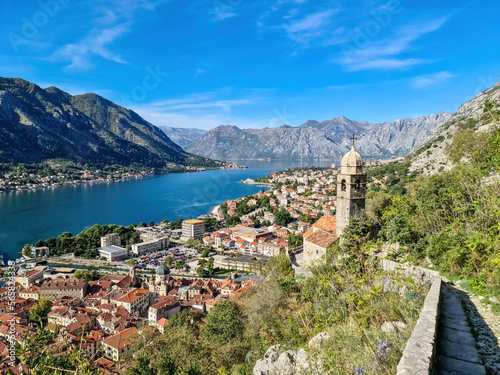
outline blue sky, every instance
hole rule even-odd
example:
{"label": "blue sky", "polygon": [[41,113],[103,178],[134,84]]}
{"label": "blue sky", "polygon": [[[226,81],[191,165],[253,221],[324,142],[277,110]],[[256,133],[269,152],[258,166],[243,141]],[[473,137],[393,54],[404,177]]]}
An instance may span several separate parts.
{"label": "blue sky", "polygon": [[383,0],[337,1],[287,0],[268,1],[218,0],[112,0],[104,1],[51,0],[31,1],[3,0],[0,4],[0,76],[25,78],[43,87],[54,85],[72,94],[95,92],[119,104],[133,109],[154,124],[160,126],[211,128],[221,124],[232,124],[243,128],[300,124],[309,119],[323,120],[343,115],[351,119],[378,122],[456,110],[459,105],[500,80],[500,21],[500,2],[496,0],[472,1],[425,0],[413,1]]}

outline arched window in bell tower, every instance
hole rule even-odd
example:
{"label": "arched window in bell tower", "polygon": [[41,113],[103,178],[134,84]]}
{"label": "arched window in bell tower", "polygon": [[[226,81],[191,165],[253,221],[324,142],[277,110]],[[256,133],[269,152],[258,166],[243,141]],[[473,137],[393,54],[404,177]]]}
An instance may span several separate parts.
{"label": "arched window in bell tower", "polygon": [[341,182],[341,191],[346,191],[346,181],[344,178]]}
{"label": "arched window in bell tower", "polygon": [[359,179],[356,179],[355,181],[355,185],[354,187],[355,191],[359,191],[360,189],[361,183]]}

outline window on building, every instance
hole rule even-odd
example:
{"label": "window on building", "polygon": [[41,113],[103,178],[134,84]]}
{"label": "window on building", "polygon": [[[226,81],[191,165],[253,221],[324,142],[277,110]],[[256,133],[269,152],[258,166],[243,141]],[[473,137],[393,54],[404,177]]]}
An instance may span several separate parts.
{"label": "window on building", "polygon": [[355,181],[355,190],[358,191],[360,190],[360,181],[361,180],[357,179]]}
{"label": "window on building", "polygon": [[341,182],[341,191],[346,191],[346,182],[344,178]]}

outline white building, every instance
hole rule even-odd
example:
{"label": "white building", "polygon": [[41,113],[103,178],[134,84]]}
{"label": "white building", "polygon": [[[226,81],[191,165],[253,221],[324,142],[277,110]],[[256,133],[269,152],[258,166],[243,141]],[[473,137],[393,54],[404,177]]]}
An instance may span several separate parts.
{"label": "white building", "polygon": [[115,233],[111,233],[101,237],[101,247],[105,247],[114,245],[117,246],[121,246],[121,238],[119,234]]}
{"label": "white building", "polygon": [[118,246],[112,245],[108,246],[96,248],[100,257],[104,258],[109,261],[111,262],[116,260],[119,259],[125,258],[128,254],[127,250],[124,248]]}
{"label": "white building", "polygon": [[189,219],[182,222],[182,238],[186,240],[191,239],[193,239],[202,238],[205,232],[205,226],[204,221],[200,220],[193,219]]}
{"label": "white building", "polygon": [[163,237],[161,238],[160,238],[144,242],[131,245],[131,251],[135,254],[143,253],[147,252],[160,250],[168,247],[169,245],[169,238],[167,237]]}

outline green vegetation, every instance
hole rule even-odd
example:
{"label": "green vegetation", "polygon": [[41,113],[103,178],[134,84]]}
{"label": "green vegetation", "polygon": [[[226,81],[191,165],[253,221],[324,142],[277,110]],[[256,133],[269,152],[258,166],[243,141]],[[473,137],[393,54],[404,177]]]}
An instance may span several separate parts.
{"label": "green vegetation", "polygon": [[33,258],[33,255],[31,250],[33,246],[34,245],[28,244],[24,246],[22,251],[22,255],[26,257],[27,258]]}
{"label": "green vegetation", "polygon": [[[216,304],[208,315],[192,310],[185,310],[169,319],[165,334],[159,335],[153,330],[146,328],[132,338],[132,352],[119,362],[120,370],[128,374],[241,374],[251,374],[255,361],[263,355],[269,346],[279,343],[286,349],[307,348],[308,341],[318,333],[325,331],[331,335],[319,353],[315,348],[310,349],[310,357],[315,361],[321,359],[320,367],[325,373],[338,374],[351,373],[362,366],[382,374],[394,373],[403,346],[410,334],[422,305],[425,289],[402,277],[386,273],[381,270],[372,251],[373,243],[367,243],[367,227],[357,219],[346,228],[342,246],[330,248],[328,261],[313,267],[311,277],[307,279],[295,277],[291,262],[286,254],[271,258],[264,269],[265,280],[236,301],[227,301]],[[93,374],[82,351],[70,350],[67,356],[41,358],[45,345],[35,348],[29,343],[24,344],[29,351],[19,351],[21,357],[32,366],[42,365],[72,370],[85,374]],[[386,333],[381,330],[381,325],[388,321],[400,321],[408,325],[399,331]],[[37,339],[38,345],[49,338],[50,333],[42,333]],[[35,374],[57,373],[40,371]],[[211,257],[205,265],[210,266]],[[40,311],[37,316],[46,314]]]}
{"label": "green vegetation", "polygon": [[[238,300],[222,302],[214,306],[202,325],[203,313],[186,310],[170,318],[165,334],[151,338],[151,344],[141,347],[141,353],[132,359],[130,373],[153,373],[167,357],[170,368],[184,374],[195,369],[201,374],[250,374],[257,359],[262,357],[268,346],[280,343],[286,349],[296,349],[307,346],[307,342],[318,333],[326,330],[332,337],[325,345],[321,355],[311,348],[310,358],[322,358],[322,370],[334,374],[353,373],[357,367],[365,366],[382,374],[394,373],[401,351],[418,316],[426,290],[410,281],[398,276],[389,275],[380,270],[374,256],[371,252],[372,244],[366,243],[367,227],[355,219],[346,230],[346,236],[341,248],[332,248],[329,254],[330,261],[312,268],[313,276],[307,280],[296,278],[290,261],[286,254],[271,258],[264,269],[265,281]],[[401,321],[409,325],[395,334],[382,332],[381,325],[388,321]],[[376,350],[383,346],[383,356]]]}
{"label": "green vegetation", "polygon": [[208,217],[203,220],[205,225],[205,231],[207,232],[211,232],[216,230],[220,228],[220,224],[218,220],[216,218],[212,217]]}
{"label": "green vegetation", "polygon": [[77,270],[73,275],[74,278],[84,279],[86,282],[93,281],[100,279],[102,276],[94,269],[90,270]]}
{"label": "green vegetation", "polygon": [[200,332],[200,339],[222,344],[235,340],[240,341],[243,337],[245,327],[240,307],[233,301],[223,301],[214,306],[207,318]]}
{"label": "green vegetation", "polygon": [[391,194],[405,194],[405,185],[415,180],[417,173],[415,172],[409,173],[410,160],[407,160],[401,163],[394,162],[387,165],[368,169],[367,174],[367,179],[371,184],[371,190],[378,191],[382,191]]}
{"label": "green vegetation", "polygon": [[[36,334],[26,337],[21,344],[16,343],[15,355],[21,364],[27,365],[30,370],[29,374],[38,375],[61,375],[70,373],[75,373],[81,375],[98,375],[97,369],[92,367],[91,363],[84,350],[80,350],[80,346],[75,346],[68,344],[68,348],[56,346],[57,347],[50,346],[55,340],[57,336],[57,332],[53,333],[38,326]],[[64,349],[64,355],[60,355],[60,351]]]}
{"label": "green vegetation", "polygon": [[121,237],[122,241],[122,245],[129,245],[140,242],[140,234],[134,230],[135,226],[133,225],[125,227],[112,224],[106,225],[101,225],[95,224],[90,228],[80,232],[77,236],[73,236],[70,232],[64,232],[56,238],[50,238],[43,240],[37,242],[37,246],[45,246],[49,247],[51,254],[57,254],[74,253],[75,256],[87,258],[97,258],[98,254],[95,248],[100,247],[100,238],[105,235],[111,233],[118,233]]}
{"label": "green vegetation", "polygon": [[39,300],[37,305],[33,306],[29,311],[29,317],[30,321],[36,323],[40,323],[44,325],[47,323],[47,316],[48,314],[51,310],[52,306],[52,302],[48,300],[40,299],[42,300]]}
{"label": "green vegetation", "polygon": [[461,131],[454,140],[450,149],[450,158],[457,161],[465,157],[470,160],[470,164],[460,165],[449,171],[430,176],[419,176],[416,181],[408,185],[406,194],[396,194],[391,197],[391,203],[379,217],[381,210],[376,210],[376,215],[383,221],[382,237],[393,243],[398,242],[402,245],[399,254],[392,254],[396,257],[418,263],[426,264],[427,257],[443,272],[467,279],[478,290],[483,290],[500,285],[500,190],[498,181],[492,178],[500,169],[500,130],[495,130],[494,134],[476,133],[466,129]]}
{"label": "green vegetation", "polygon": [[276,224],[282,226],[286,226],[292,219],[291,215],[288,211],[283,208],[277,212],[275,216],[275,220]]}

